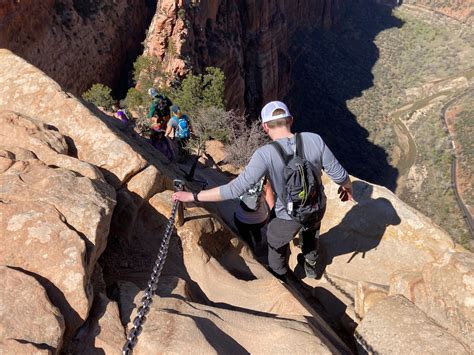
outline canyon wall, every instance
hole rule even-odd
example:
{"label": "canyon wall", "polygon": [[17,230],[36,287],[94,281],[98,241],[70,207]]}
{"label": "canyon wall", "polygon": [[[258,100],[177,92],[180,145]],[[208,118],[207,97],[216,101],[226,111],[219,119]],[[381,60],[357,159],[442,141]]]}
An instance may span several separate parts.
{"label": "canyon wall", "polygon": [[247,109],[248,113],[254,114],[265,101],[282,98],[288,93],[292,59],[289,54],[290,38],[298,31],[312,28],[316,26],[328,28],[337,20],[341,12],[342,2],[338,0],[308,0],[295,2],[290,0],[241,1],[237,2],[225,0],[213,1],[195,1],[185,7],[183,0],[165,0],[160,3],[145,41],[145,54],[157,56],[163,60],[168,71],[181,76],[190,69],[201,73],[206,66],[217,66],[225,72],[227,82],[225,92],[229,109]]}
{"label": "canyon wall", "polygon": [[26,0],[7,0],[0,3],[0,48],[6,48],[44,71],[58,82],[67,90],[75,94],[81,94],[93,84],[99,82],[115,88],[127,85],[127,73],[136,57],[142,50],[141,44],[150,20],[156,8],[156,1],[126,0],[108,0],[104,1],[86,0],[46,0],[42,1]]}

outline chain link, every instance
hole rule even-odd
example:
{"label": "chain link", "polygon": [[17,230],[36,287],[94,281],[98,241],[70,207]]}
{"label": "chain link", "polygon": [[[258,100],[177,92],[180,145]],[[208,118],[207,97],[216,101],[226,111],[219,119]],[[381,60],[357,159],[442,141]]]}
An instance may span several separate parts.
{"label": "chain link", "polygon": [[[122,355],[129,355],[133,354],[133,350],[138,341],[138,337],[142,332],[144,324],[147,318],[146,317],[150,310],[150,306],[153,302],[152,297],[158,286],[158,282],[165,263],[171,237],[178,208],[180,201],[174,201],[170,217],[168,220],[164,234],[156,260],[149,280],[145,291],[144,296],[141,300],[141,305],[137,311],[137,315],[133,321],[133,326],[128,335],[127,340],[122,350]],[[178,190],[182,190],[182,185],[177,185]]]}
{"label": "chain link", "polygon": [[[327,282],[342,294],[348,299],[350,300],[350,304],[353,308],[354,312],[357,322],[361,322],[362,318],[356,311],[355,306],[355,298],[347,291],[338,284],[337,284],[325,271],[323,275]],[[363,336],[355,330],[354,333],[354,337],[362,348],[369,354],[376,355],[380,354],[363,338]]]}

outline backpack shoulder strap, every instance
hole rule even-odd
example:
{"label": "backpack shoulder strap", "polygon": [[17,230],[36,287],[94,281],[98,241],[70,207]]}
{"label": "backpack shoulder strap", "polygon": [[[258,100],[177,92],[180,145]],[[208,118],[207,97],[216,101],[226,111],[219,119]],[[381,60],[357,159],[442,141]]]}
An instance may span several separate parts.
{"label": "backpack shoulder strap", "polygon": [[270,143],[276,150],[283,161],[285,166],[287,165],[290,160],[290,156],[285,152],[279,143],[275,141]]}
{"label": "backpack shoulder strap", "polygon": [[305,159],[304,152],[304,147],[302,138],[300,134],[299,133],[295,133],[296,154],[296,155],[303,159]]}

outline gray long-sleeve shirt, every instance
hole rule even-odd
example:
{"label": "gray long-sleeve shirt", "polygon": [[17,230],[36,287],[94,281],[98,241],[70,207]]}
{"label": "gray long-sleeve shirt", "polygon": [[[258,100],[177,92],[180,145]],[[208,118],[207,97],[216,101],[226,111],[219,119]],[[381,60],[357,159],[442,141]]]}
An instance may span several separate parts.
{"label": "gray long-sleeve shirt", "polygon": [[[268,177],[277,196],[275,210],[277,217],[288,220],[292,219],[287,213],[283,203],[280,198],[285,184],[283,174],[284,168],[284,164],[276,149],[272,145],[268,144],[257,149],[252,156],[250,161],[241,174],[229,183],[220,187],[220,191],[221,197],[225,200],[234,199],[240,196],[264,176]],[[336,183],[340,185],[344,184],[348,178],[348,174],[338,161],[319,135],[313,133],[305,132],[298,135],[303,141],[305,159],[312,163],[321,173],[322,167],[329,177]],[[287,154],[293,154],[295,147],[295,139],[294,136],[290,138],[283,138],[276,141],[281,145]],[[323,205],[327,199],[323,195]]]}

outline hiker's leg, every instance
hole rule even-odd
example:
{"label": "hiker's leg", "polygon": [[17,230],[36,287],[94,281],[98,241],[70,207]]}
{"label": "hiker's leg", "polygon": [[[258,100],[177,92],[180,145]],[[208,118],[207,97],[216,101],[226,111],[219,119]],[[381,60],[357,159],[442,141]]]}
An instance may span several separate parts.
{"label": "hiker's leg", "polygon": [[251,225],[251,232],[253,239],[255,243],[256,244],[260,243],[262,239],[262,235],[261,231],[263,227],[267,224],[267,220],[261,223]]}
{"label": "hiker's leg", "polygon": [[320,228],[321,222],[316,223],[311,229],[301,231],[301,235],[303,240],[302,243],[302,252],[306,260],[311,264],[315,262],[318,256],[319,244],[319,240]]}
{"label": "hiker's leg", "polygon": [[270,268],[277,274],[282,275],[287,272],[286,255],[288,244],[296,234],[300,228],[299,224],[291,220],[284,220],[277,217],[272,219],[268,225],[267,233],[268,249],[268,263]]}
{"label": "hiker's leg", "polygon": [[300,234],[302,238],[302,252],[306,259],[312,260],[316,260],[318,254],[319,246],[319,239],[321,222],[325,212],[325,206],[320,212],[317,218],[312,226],[308,229],[302,230]]}
{"label": "hiker's leg", "polygon": [[319,217],[310,228],[301,231],[302,243],[302,251],[304,258],[304,266],[305,272],[307,277],[312,278],[316,278],[322,276],[318,272],[318,265],[322,266],[320,257],[319,256],[319,240],[321,221],[324,215],[325,209],[323,209],[320,214]]}
{"label": "hiker's leg", "polygon": [[274,248],[272,245],[268,244],[268,262],[269,266],[274,273],[280,276],[285,275],[288,270],[286,263],[286,256],[288,248],[288,243],[278,248]]}
{"label": "hiker's leg", "polygon": [[242,239],[248,243],[252,250],[254,247],[251,236],[251,231],[250,233],[251,228],[248,227],[250,226],[242,222],[236,218],[235,213],[234,216],[234,223]]}

